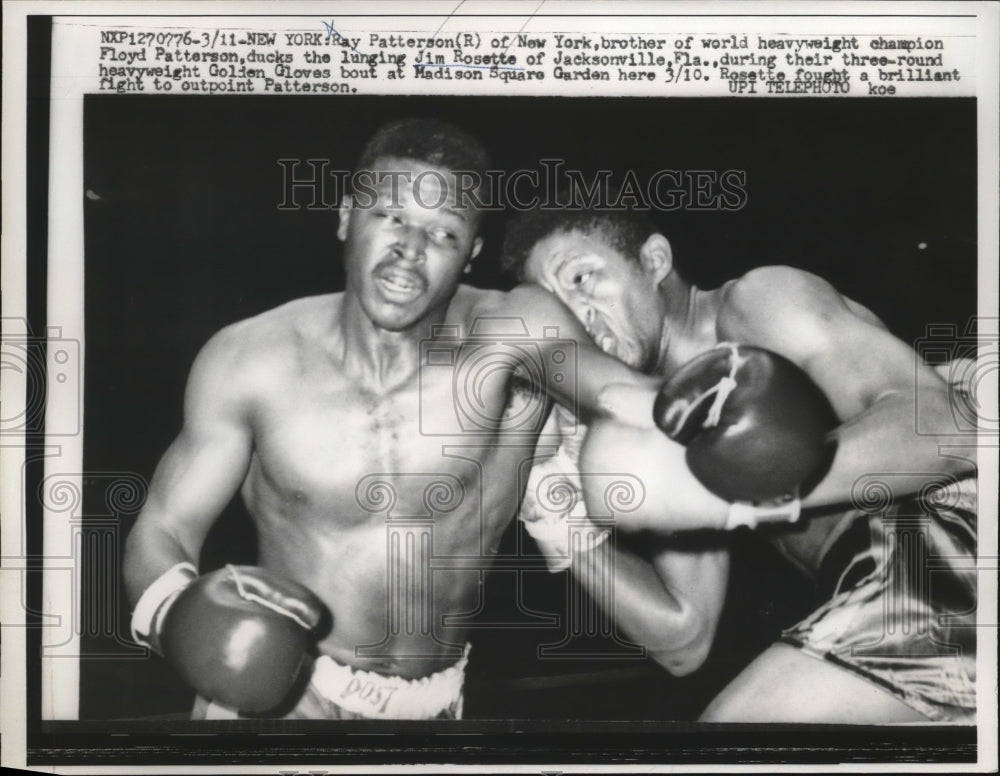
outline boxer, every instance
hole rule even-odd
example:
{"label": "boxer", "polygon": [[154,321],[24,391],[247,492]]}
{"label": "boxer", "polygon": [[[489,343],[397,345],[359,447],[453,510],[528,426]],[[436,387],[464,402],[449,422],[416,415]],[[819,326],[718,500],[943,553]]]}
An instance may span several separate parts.
{"label": "boxer", "polygon": [[[519,279],[539,284],[569,307],[603,351],[669,380],[655,399],[636,391],[630,423],[602,419],[593,424],[580,456],[579,472],[627,471],[647,485],[643,508],[621,513],[618,527],[669,532],[761,526],[782,553],[815,581],[818,609],[752,662],[705,710],[704,721],[866,722],[974,721],[976,489],[974,451],[956,448],[953,457],[938,454],[942,437],[915,434],[915,406],[941,430],[953,428],[948,386],[870,312],[815,275],[785,266],[763,266],[710,291],[695,287],[677,273],[669,240],[638,212],[536,211],[523,214],[508,226],[503,262]],[[883,504],[866,504],[855,485],[891,472],[891,493]],[[904,552],[900,532],[910,525],[925,554]],[[929,581],[928,557],[938,565]],[[604,494],[586,491],[588,504]]]}
{"label": "boxer", "polygon": [[[161,653],[198,694],[195,718],[267,717],[421,719],[460,717],[467,645],[463,615],[478,608],[481,580],[525,490],[520,477],[541,429],[523,421],[554,398],[590,418],[619,412],[605,386],[624,382],[652,397],[656,385],[595,347],[575,318],[552,296],[529,284],[507,293],[477,289],[459,282],[482,247],[480,213],[471,204],[469,182],[486,185],[487,155],[477,140],[450,124],[429,119],[388,124],[377,132],[361,154],[354,188],[338,211],[347,287],[343,292],[300,299],[226,327],[212,337],[194,361],[185,395],[183,428],[158,465],[147,500],[127,541],[124,570],[135,639]],[[256,528],[260,553],[256,565],[198,573],[199,554],[209,528],[236,492],[241,495]],[[666,615],[673,626],[660,651],[686,661],[693,635],[711,629],[701,585],[682,590]],[[490,357],[472,396],[457,393],[466,367],[484,353]],[[561,363],[568,341],[576,344],[574,369],[527,368]],[[512,337],[533,347],[503,346]]]}

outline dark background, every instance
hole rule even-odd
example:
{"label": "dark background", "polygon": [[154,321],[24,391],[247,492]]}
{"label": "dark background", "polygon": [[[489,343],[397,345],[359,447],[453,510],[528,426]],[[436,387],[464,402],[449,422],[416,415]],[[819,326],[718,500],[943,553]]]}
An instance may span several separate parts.
{"label": "dark background", "polygon": [[[657,170],[746,170],[747,204],[737,212],[693,211],[652,214],[671,240],[679,270],[701,287],[710,287],[762,264],[785,263],[816,272],[877,313],[906,342],[918,340],[929,322],[965,325],[976,305],[976,149],[974,100],[745,99],[711,100],[370,97],[85,97],[86,279],[85,471],[150,475],[180,426],[183,387],[197,349],[221,326],[298,297],[342,288],[336,210],[308,210],[309,194],[299,192],[300,209],[278,210],[284,196],[281,159],[329,159],[331,168],[349,169],[376,125],[401,116],[440,116],[468,128],[491,149],[498,169],[538,168],[540,158],[564,158],[567,168],[634,170],[640,182]],[[566,627],[474,629],[466,717],[581,719],[692,719],[721,686],[811,605],[809,585],[754,535],[735,538],[733,576],[720,634],[707,666],[690,677],[674,680],[647,660],[624,660],[613,639],[594,639],[588,648],[606,657],[538,661],[536,646],[559,641]],[[185,715],[192,695],[158,658],[144,659],[128,643],[128,606],[119,582],[120,554],[136,508],[108,495],[113,476],[85,478],[84,507],[96,538],[84,550],[85,573],[81,719]],[[524,620],[523,609],[563,616],[567,575],[507,572],[489,578],[482,622]],[[202,557],[202,571],[230,562],[253,562],[254,537],[241,504],[233,503],[212,531]],[[509,287],[497,271],[501,216],[486,226],[487,243],[471,277],[481,287]],[[116,617],[96,617],[105,607]]]}

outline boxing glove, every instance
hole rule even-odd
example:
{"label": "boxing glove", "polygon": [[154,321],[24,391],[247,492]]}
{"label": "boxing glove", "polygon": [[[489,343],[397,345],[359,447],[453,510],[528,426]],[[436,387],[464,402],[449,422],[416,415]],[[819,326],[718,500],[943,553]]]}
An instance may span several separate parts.
{"label": "boxing glove", "polygon": [[203,696],[224,706],[248,712],[265,712],[278,706],[291,691],[305,662],[313,639],[312,633],[325,612],[322,602],[304,586],[257,567],[228,566],[223,569],[195,578],[173,597],[166,612],[159,617],[155,642],[179,675]]}
{"label": "boxing glove", "polygon": [[829,433],[838,423],[837,417],[824,393],[803,370],[783,356],[761,348],[724,343],[690,361],[662,386],[654,404],[654,422],[668,437],[686,446],[685,458],[691,472],[708,490],[730,502],[779,502],[814,484],[828,470],[836,447]]}

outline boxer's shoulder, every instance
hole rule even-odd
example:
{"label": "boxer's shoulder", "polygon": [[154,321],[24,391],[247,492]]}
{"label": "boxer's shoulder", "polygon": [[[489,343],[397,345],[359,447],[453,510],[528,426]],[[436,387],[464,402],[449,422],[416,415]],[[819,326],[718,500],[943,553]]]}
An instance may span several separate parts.
{"label": "boxer's shoulder", "polygon": [[801,341],[819,338],[833,322],[845,316],[849,311],[844,299],[833,286],[817,275],[789,266],[764,266],[752,270],[741,277],[728,283],[720,289],[717,328],[720,339],[743,342],[771,349],[790,357],[783,348],[792,340]]}
{"label": "boxer's shoulder", "polygon": [[795,332],[800,340],[815,339],[819,341],[856,331],[859,325],[886,329],[885,324],[865,306],[845,296],[824,278],[807,271],[787,266],[765,266],[754,269],[720,289],[719,332],[723,339],[730,339],[773,348],[775,344],[762,340],[747,339],[746,333],[780,333],[779,341],[788,333]]}
{"label": "boxer's shoulder", "polygon": [[340,292],[299,298],[287,302],[240,322],[255,335],[264,337],[266,342],[297,336],[313,334],[317,336],[324,331],[328,331],[339,310],[344,294]]}
{"label": "boxer's shoulder", "polygon": [[790,304],[795,304],[796,300],[836,292],[829,283],[817,275],[794,267],[783,265],[769,265],[755,268],[740,277],[726,284],[722,289],[723,305],[728,308],[741,309],[757,309],[761,300],[785,300]]}
{"label": "boxer's shoulder", "polygon": [[466,332],[472,327],[476,319],[496,315],[503,309],[506,293],[502,291],[476,288],[462,283],[457,288],[449,304],[448,313],[448,322],[460,324]]}
{"label": "boxer's shoulder", "polygon": [[580,336],[583,330],[573,315],[555,295],[534,284],[524,283],[508,291],[469,289],[477,293],[473,302],[467,309],[466,319],[471,322],[480,321],[477,330],[499,335],[529,335],[534,337],[545,336],[555,327],[559,329],[563,335]]}
{"label": "boxer's shoulder", "polygon": [[212,372],[224,376],[226,381],[235,385],[246,382],[260,383],[262,378],[274,374],[277,367],[294,362],[307,343],[319,341],[329,328],[342,294],[330,294],[297,299],[228,325],[216,332],[203,347],[195,363],[194,372]]}

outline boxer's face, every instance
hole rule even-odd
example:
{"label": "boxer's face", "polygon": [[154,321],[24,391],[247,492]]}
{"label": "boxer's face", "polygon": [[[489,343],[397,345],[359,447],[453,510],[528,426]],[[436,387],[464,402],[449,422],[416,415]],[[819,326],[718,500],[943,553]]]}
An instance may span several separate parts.
{"label": "boxer's face", "polygon": [[348,292],[355,294],[368,317],[379,327],[397,331],[410,327],[434,311],[443,309],[454,293],[462,274],[481,247],[481,240],[476,235],[479,217],[477,212],[456,202],[454,177],[449,170],[430,167],[425,163],[407,159],[383,158],[375,163],[370,175],[357,182],[354,196],[341,207],[338,236],[345,244],[344,255]]}
{"label": "boxer's face", "polygon": [[656,362],[665,311],[657,288],[660,278],[645,270],[639,262],[627,259],[603,241],[600,235],[572,231],[552,234],[538,242],[532,250],[525,267],[525,279],[539,285],[560,298],[581,322],[599,347],[633,367],[644,370],[651,369]]}

